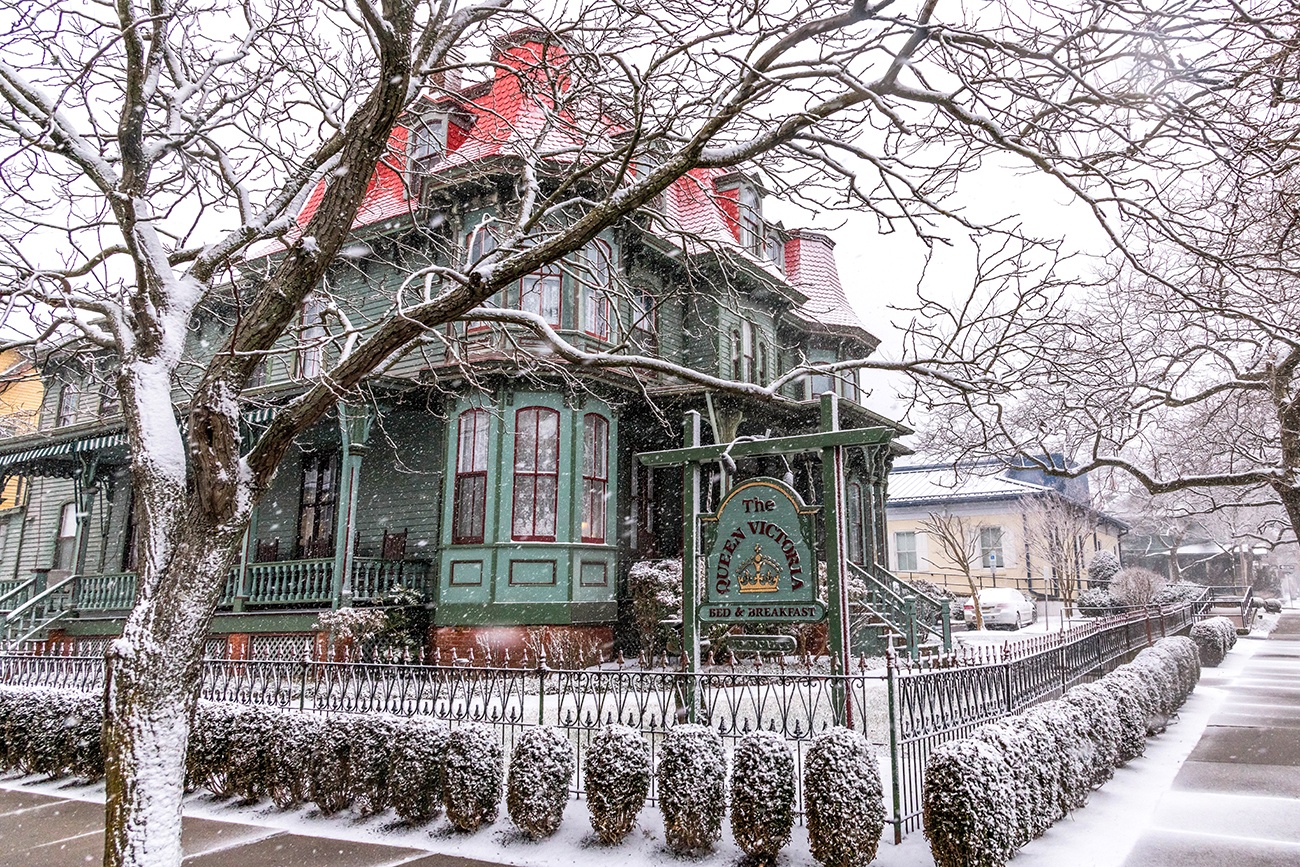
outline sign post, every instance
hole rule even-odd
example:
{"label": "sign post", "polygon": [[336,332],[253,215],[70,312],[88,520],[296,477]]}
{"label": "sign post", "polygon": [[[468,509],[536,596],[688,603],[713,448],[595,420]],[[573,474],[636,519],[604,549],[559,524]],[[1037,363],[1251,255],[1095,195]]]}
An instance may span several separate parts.
{"label": "sign post", "polygon": [[[844,550],[844,485],[843,446],[830,445],[822,449],[822,469],[827,587],[827,597],[831,602],[832,615],[828,624],[828,648],[831,659],[832,674],[841,676],[832,682],[836,722],[841,725],[852,727],[852,701],[847,689],[847,678],[850,668],[847,585],[843,558]],[[827,392],[820,397],[821,431],[829,434],[839,430],[838,394]]]}
{"label": "sign post", "polygon": [[[698,578],[698,550],[700,465],[698,461],[688,461],[683,464],[683,596],[682,625],[686,677],[683,698],[686,710],[686,722],[697,723],[699,714],[696,677],[699,668],[699,626],[697,622],[697,610],[699,597]],[[698,448],[701,443],[701,415],[695,411],[688,411],[684,421],[683,444],[685,448]]]}

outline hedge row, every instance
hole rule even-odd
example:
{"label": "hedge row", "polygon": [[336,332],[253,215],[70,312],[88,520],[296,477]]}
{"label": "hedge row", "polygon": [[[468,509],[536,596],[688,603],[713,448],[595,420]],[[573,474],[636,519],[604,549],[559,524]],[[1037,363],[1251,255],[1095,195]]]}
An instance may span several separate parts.
{"label": "hedge row", "polygon": [[1193,625],[1190,634],[1199,651],[1200,663],[1207,667],[1217,667],[1223,660],[1228,652],[1234,647],[1237,640],[1237,629],[1227,617],[1213,617]]}
{"label": "hedge row", "polygon": [[1061,699],[1046,702],[982,728],[970,737],[944,744],[931,753],[927,764],[923,796],[924,828],[937,867],[998,867],[1007,863],[1022,846],[1043,834],[1054,822],[1086,804],[1090,792],[1110,778],[1115,769],[1144,752],[1146,735],[1158,732],[1195,687],[1201,673],[1197,647],[1189,638],[1164,638],[1133,660],[1093,683],[1071,688]]}
{"label": "hedge row", "polygon": [[53,777],[72,776],[89,781],[97,780],[104,775],[101,741],[103,710],[101,696],[39,688],[24,689],[0,687],[0,770],[18,770],[27,774],[39,774]]}

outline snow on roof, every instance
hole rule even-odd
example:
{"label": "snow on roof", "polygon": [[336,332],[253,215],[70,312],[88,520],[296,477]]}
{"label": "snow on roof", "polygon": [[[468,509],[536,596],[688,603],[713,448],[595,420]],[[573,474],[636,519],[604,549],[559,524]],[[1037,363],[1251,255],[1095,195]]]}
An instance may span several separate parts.
{"label": "snow on roof", "polygon": [[873,346],[879,341],[867,331],[848,300],[843,290],[834,256],[834,241],[824,234],[803,230],[794,230],[785,246],[786,274],[791,283],[807,295],[809,300],[800,307],[796,314],[810,327],[849,334],[860,339],[866,338]]}
{"label": "snow on roof", "polygon": [[959,474],[953,467],[928,465],[909,468],[896,468],[890,473],[888,483],[888,503],[893,507],[950,501],[1018,499],[1024,496],[1052,492],[1052,488],[1010,478],[1002,471],[995,474],[977,474],[989,467],[965,468]]}

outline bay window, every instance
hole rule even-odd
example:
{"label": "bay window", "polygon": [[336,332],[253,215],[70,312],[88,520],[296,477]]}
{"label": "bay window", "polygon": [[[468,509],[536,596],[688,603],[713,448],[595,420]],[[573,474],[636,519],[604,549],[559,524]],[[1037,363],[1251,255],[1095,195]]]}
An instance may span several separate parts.
{"label": "bay window", "polygon": [[560,327],[561,303],[561,278],[559,272],[549,269],[524,277],[520,284],[520,310],[538,315],[554,328]]}
{"label": "bay window", "polygon": [[483,543],[486,505],[489,417],[485,410],[471,408],[459,416],[455,482],[453,498],[452,542],[456,544]]}
{"label": "bay window", "polygon": [[545,407],[529,407],[518,410],[516,417],[512,526],[512,538],[516,541],[555,541],[558,489],[559,449],[559,412]]}
{"label": "bay window", "polygon": [[581,531],[581,541],[589,543],[603,543],[606,539],[606,507],[608,488],[608,421],[598,414],[591,413],[584,415],[583,438],[583,509]]}

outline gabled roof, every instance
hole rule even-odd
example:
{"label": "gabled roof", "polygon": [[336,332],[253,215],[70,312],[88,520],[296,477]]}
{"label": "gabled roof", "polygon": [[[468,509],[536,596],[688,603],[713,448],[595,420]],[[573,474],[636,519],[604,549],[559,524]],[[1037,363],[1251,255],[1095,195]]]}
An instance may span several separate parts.
{"label": "gabled roof", "polygon": [[890,472],[888,483],[888,504],[893,507],[963,502],[1018,499],[1028,495],[1039,495],[1053,492],[1052,488],[1010,478],[1000,471],[995,474],[977,474],[981,468],[966,468],[960,474],[951,466],[925,466],[896,468]]}

